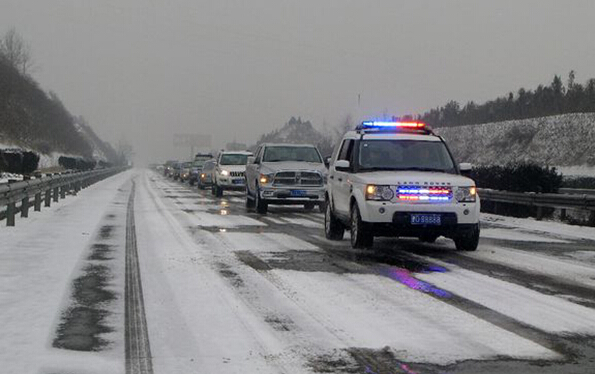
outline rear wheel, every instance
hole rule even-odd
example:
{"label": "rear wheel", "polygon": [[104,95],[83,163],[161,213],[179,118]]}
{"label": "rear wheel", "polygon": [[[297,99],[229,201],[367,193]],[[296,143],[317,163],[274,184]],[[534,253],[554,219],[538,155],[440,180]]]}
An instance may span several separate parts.
{"label": "rear wheel", "polygon": [[255,192],[255,205],[257,213],[262,214],[267,214],[268,208],[268,204],[267,202],[262,200],[260,196],[260,193],[258,187],[257,188]]}
{"label": "rear wheel", "polygon": [[361,218],[360,212],[357,203],[353,203],[351,210],[351,243],[353,248],[368,248],[373,246],[373,242],[374,238],[372,234],[367,230]]}
{"label": "rear wheel", "polygon": [[330,240],[334,240],[338,241],[343,239],[345,228],[343,225],[333,214],[331,204],[327,202],[325,212],[325,237]]}
{"label": "rear wheel", "polygon": [[457,237],[454,239],[455,245],[457,250],[470,251],[475,251],[478,246],[480,233],[479,224],[473,230],[471,234],[463,236]]}

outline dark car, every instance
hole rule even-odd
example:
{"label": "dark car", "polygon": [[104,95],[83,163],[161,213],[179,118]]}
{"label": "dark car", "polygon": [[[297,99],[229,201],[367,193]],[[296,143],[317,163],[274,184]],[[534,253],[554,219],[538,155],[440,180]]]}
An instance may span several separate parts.
{"label": "dark car", "polygon": [[190,185],[194,185],[195,183],[199,184],[199,177],[202,172],[203,167],[205,163],[209,160],[213,158],[211,154],[202,154],[198,153],[195,157],[190,170],[190,175],[188,180]]}

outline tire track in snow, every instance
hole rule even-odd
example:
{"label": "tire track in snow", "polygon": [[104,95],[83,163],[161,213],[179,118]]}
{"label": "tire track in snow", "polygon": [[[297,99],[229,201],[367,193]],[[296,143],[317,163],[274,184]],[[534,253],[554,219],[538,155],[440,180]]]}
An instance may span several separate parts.
{"label": "tire track in snow", "polygon": [[134,180],[127,206],[126,235],[126,268],[125,303],[125,337],[126,369],[126,374],[152,374],[153,372],[151,353],[148,335],[148,331],[144,307],[144,303],[136,242],[136,237],[134,215],[134,205],[135,183]]}

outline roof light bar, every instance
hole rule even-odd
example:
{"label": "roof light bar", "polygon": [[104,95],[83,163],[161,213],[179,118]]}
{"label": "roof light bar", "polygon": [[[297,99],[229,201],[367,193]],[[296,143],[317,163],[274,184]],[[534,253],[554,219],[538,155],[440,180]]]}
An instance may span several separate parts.
{"label": "roof light bar", "polygon": [[362,123],[362,128],[366,129],[367,128],[407,128],[420,129],[425,128],[426,124],[419,122],[406,122],[394,121],[390,122],[384,121],[366,121]]}

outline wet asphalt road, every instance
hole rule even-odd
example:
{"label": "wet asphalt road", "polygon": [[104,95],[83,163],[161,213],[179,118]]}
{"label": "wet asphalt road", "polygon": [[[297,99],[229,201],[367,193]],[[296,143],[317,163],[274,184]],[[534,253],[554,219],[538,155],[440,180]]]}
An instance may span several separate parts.
{"label": "wet asphalt road", "polygon": [[[443,366],[421,362],[405,362],[397,358],[390,349],[370,349],[355,346],[347,350],[351,362],[338,361],[324,356],[311,359],[310,369],[316,372],[335,373],[538,373],[595,373],[595,338],[586,334],[559,334],[548,332],[499,312],[459,295],[418,279],[417,275],[447,271],[452,266],[500,280],[548,295],[563,297],[588,308],[595,308],[595,289],[567,279],[483,260],[481,256],[474,256],[456,251],[451,241],[443,239],[433,244],[422,243],[415,239],[401,239],[383,238],[377,239],[373,248],[365,250],[352,250],[348,238],[338,242],[325,240],[323,229],[324,218],[321,213],[304,211],[301,207],[269,207],[269,213],[263,216],[245,208],[242,193],[226,192],[223,198],[216,198],[207,190],[201,190],[151,174],[150,181],[160,193],[161,198],[190,216],[206,212],[224,217],[243,216],[265,223],[266,226],[244,225],[192,225],[184,228],[196,238],[203,232],[220,233],[281,233],[295,237],[312,244],[318,250],[296,250],[280,251],[264,258],[247,250],[236,251],[235,255],[240,262],[264,275],[276,269],[337,274],[370,274],[382,276],[423,293],[428,297],[454,307],[560,354],[560,360],[521,360],[499,357],[488,360],[469,360]],[[560,260],[570,259],[574,252],[595,251],[595,241],[565,238],[561,243],[546,242],[550,234],[532,232],[542,236],[546,241],[519,241],[515,240],[482,238],[478,251],[496,251],[500,248],[516,250]],[[244,282],[238,272],[222,263],[219,272],[233,287],[244,287]],[[291,323],[278,318],[269,318],[268,322],[277,330],[291,329]],[[501,228],[495,223],[483,223],[482,229]],[[595,280],[595,264],[592,276]],[[206,211],[201,205],[208,205]]]}

